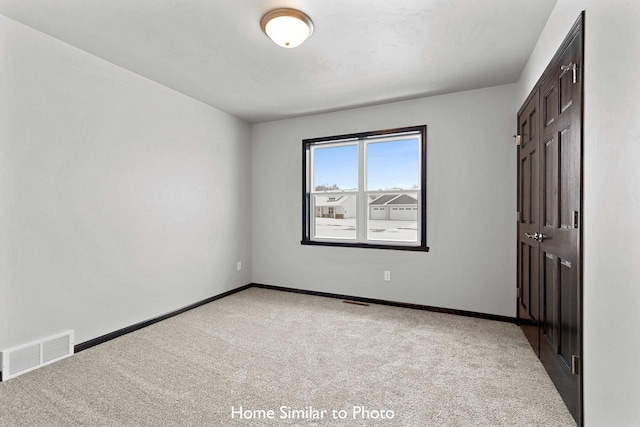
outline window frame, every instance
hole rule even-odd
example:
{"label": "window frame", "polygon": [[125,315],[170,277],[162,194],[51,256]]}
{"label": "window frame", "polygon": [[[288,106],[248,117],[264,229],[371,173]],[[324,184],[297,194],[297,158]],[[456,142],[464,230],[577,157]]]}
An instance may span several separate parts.
{"label": "window frame", "polygon": [[[308,245],[384,249],[428,252],[429,248],[427,244],[427,196],[426,192],[427,182],[427,153],[426,125],[415,126],[382,130],[363,132],[302,140],[302,236],[301,245]],[[310,188],[313,184],[312,155],[313,148],[329,143],[334,147],[349,145],[358,145],[358,191],[325,191],[326,195],[356,196],[356,239],[322,238],[314,238],[313,220],[316,207],[311,198],[318,194]],[[419,172],[420,188],[416,190],[404,190],[398,191],[382,190],[369,190],[366,186],[367,175],[366,166],[367,145],[371,143],[405,139],[416,134],[419,138]],[[419,228],[417,242],[411,242],[376,240],[368,240],[369,194],[384,194],[418,194],[418,202],[417,211]],[[364,225],[364,241],[358,239],[358,234],[363,235],[357,228]],[[359,206],[364,202],[364,207]]]}

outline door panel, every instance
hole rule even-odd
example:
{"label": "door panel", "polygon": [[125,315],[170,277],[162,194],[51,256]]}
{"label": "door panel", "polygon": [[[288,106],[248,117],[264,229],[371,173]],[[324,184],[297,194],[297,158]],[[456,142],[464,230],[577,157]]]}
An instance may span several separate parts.
{"label": "door panel", "polygon": [[560,114],[564,113],[573,103],[573,87],[575,84],[573,81],[573,72],[569,71],[560,76],[558,82],[560,88],[559,92],[560,98],[559,102],[560,108]]}
{"label": "door panel", "polygon": [[558,209],[560,213],[560,229],[571,230],[574,228],[573,219],[574,221],[573,212],[578,209],[579,196],[579,188],[575,188],[576,165],[576,160],[579,160],[579,148],[577,145],[571,123],[565,128],[558,133],[558,139],[560,143],[560,171],[561,195],[558,204]]}
{"label": "door panel", "polygon": [[578,424],[582,426],[582,338],[581,237],[582,181],[583,38],[582,15],[547,69],[541,82],[518,115],[518,129],[523,138],[518,153],[518,208],[521,213],[518,225],[518,315],[525,333]]}
{"label": "door panel", "polygon": [[521,262],[521,284],[520,286],[521,292],[519,303],[524,315],[528,316],[530,295],[531,278],[530,267],[530,246],[526,243],[521,243],[521,254],[520,258]]}
{"label": "door panel", "polygon": [[545,142],[544,165],[545,186],[544,216],[543,223],[548,227],[558,227],[558,215],[559,179],[558,173],[559,169],[558,158],[559,160],[559,145],[556,139],[553,138]]}
{"label": "door panel", "polygon": [[550,125],[554,122],[557,116],[557,93],[555,85],[551,84],[544,93],[545,93],[543,101],[544,121],[543,123],[545,128]]}
{"label": "door panel", "polygon": [[537,323],[540,319],[539,313],[540,301],[540,280],[539,276],[540,270],[540,257],[539,248],[533,248],[530,252],[530,269],[531,273],[530,288],[529,312],[533,321]]}
{"label": "door panel", "polygon": [[573,264],[565,260],[560,260],[560,281],[559,288],[560,292],[559,305],[561,311],[560,316],[560,346],[558,352],[570,371],[570,368],[572,355],[578,354],[578,350],[576,345],[575,334],[577,325],[576,298],[577,296],[575,283],[576,275],[573,269]]}
{"label": "door panel", "polygon": [[520,177],[521,185],[521,195],[522,199],[521,216],[521,224],[529,224],[531,221],[531,179],[532,169],[529,156],[526,156],[521,159],[521,179]]}
{"label": "door panel", "polygon": [[548,342],[555,352],[558,348],[559,326],[558,299],[559,301],[558,270],[558,259],[552,254],[546,253],[544,258],[545,262],[543,275],[544,281],[543,291],[544,295],[543,310],[543,316],[542,331]]}

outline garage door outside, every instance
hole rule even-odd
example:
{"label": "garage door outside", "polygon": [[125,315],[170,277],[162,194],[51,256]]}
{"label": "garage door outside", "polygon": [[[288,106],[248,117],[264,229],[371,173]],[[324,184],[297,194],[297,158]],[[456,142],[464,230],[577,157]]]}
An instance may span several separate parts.
{"label": "garage door outside", "polygon": [[387,218],[386,207],[377,207],[371,206],[370,209],[370,219],[375,220],[386,220]]}
{"label": "garage door outside", "polygon": [[417,221],[417,208],[409,207],[391,207],[390,210],[389,219],[394,220],[405,220],[412,221],[410,220]]}

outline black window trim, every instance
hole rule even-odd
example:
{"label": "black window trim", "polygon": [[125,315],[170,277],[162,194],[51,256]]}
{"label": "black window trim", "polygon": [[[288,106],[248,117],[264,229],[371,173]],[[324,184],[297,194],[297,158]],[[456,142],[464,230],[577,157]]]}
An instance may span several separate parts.
{"label": "black window trim", "polygon": [[[426,192],[427,182],[427,125],[415,126],[373,131],[363,132],[302,140],[302,236],[301,245],[381,249],[428,252],[427,239],[427,196]],[[310,193],[308,189],[309,173],[307,162],[309,150],[311,146],[319,143],[338,142],[381,136],[390,136],[404,133],[420,133],[421,149],[421,174],[420,179],[421,183],[420,194],[421,211],[420,226],[420,241],[418,245],[398,245],[388,244],[333,242],[311,240],[310,232]]]}

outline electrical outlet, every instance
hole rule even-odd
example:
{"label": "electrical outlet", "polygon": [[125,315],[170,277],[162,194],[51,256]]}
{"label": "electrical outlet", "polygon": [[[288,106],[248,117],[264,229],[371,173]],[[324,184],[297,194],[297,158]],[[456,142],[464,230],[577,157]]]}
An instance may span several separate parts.
{"label": "electrical outlet", "polygon": [[237,263],[237,271],[241,271],[242,267],[241,263],[239,260]]}
{"label": "electrical outlet", "polygon": [[384,271],[384,280],[387,281],[391,281],[391,272],[389,271]]}

